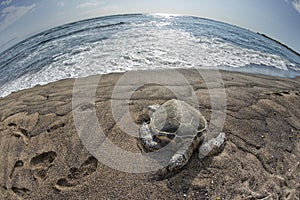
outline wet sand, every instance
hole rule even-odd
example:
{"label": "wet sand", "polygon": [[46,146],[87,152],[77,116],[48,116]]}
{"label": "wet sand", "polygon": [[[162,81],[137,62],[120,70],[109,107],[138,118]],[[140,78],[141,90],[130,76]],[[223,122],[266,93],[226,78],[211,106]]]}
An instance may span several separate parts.
{"label": "wet sand", "polygon": [[[128,173],[117,170],[105,165],[90,153],[80,139],[74,123],[73,113],[72,98],[74,79],[63,80],[14,93],[0,100],[0,199],[214,199],[218,198],[227,199],[300,199],[300,77],[292,79],[242,73],[221,71],[223,82],[205,82],[195,70],[178,70],[188,81],[192,89],[186,89],[179,84],[172,83],[166,87],[156,84],[137,86],[128,103],[120,97],[127,95],[136,82],[133,80],[121,85],[117,81],[125,74],[121,73],[102,75],[93,100],[95,105],[81,105],[82,110],[95,108],[98,121],[106,137],[120,148],[130,152],[141,153],[140,140],[123,132],[115,121],[111,109],[111,104],[115,99],[121,105],[128,106],[132,122],[138,125],[149,119],[147,106],[157,103],[161,104],[177,95],[186,97],[187,102],[191,100],[193,91],[198,101],[198,108],[210,123],[213,110],[207,85],[211,85],[210,92],[225,88],[226,94],[226,107],[219,108],[220,115],[226,114],[223,130],[227,135],[225,149],[216,156],[199,160],[195,151],[187,165],[175,175],[156,180],[156,171],[147,173]],[[120,115],[118,120],[125,123],[128,117]],[[114,91],[116,83],[123,89],[119,91]],[[97,75],[85,79],[88,80],[97,79]]]}

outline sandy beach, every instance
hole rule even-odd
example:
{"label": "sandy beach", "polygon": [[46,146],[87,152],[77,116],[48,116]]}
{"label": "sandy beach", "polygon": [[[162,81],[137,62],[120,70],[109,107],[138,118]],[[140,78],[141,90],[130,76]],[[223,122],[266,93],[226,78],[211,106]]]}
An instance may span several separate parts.
{"label": "sandy beach", "polygon": [[[160,179],[156,179],[156,171],[145,173],[128,173],[117,170],[104,164],[91,154],[80,138],[74,123],[74,112],[77,108],[72,107],[74,79],[68,79],[16,92],[0,99],[0,199],[218,199],[300,199],[300,77],[292,79],[225,71],[221,71],[222,82],[205,82],[196,70],[176,70],[187,80],[191,90],[186,89],[169,78],[171,82],[169,86],[156,84],[137,85],[128,102],[119,97],[130,93],[131,88],[135,88],[135,80],[129,81],[125,85],[120,81],[124,73],[102,75],[98,84],[94,86],[96,93],[92,97],[97,118],[103,132],[112,143],[126,151],[138,153],[142,152],[139,139],[129,135],[118,126],[112,112],[112,101],[117,100],[120,104],[128,107],[132,122],[139,126],[145,121],[149,120],[147,106],[154,104],[161,104],[170,99],[174,99],[177,95],[186,97],[188,103],[194,94],[198,102],[197,107],[210,124],[213,111],[225,116],[225,121],[222,131],[226,133],[226,143],[223,151],[218,155],[200,160],[195,152],[187,165],[174,175]],[[225,88],[226,105],[216,111],[212,109],[211,91],[217,91]],[[118,119],[126,124],[128,117],[120,115]],[[90,76],[86,80],[97,80],[97,76]],[[82,109],[89,109],[89,105],[83,105]],[[115,90],[117,85],[123,90]],[[177,93],[172,92],[172,87]],[[207,86],[211,85],[210,91]]]}

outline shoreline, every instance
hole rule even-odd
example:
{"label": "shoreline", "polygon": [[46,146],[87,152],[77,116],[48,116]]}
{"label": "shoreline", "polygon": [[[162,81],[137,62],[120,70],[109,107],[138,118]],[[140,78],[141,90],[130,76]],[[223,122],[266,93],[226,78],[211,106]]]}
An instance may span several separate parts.
{"label": "shoreline", "polygon": [[[205,70],[203,71],[217,70],[224,73],[224,72],[239,73],[247,75],[251,75],[254,76],[259,75],[273,77],[274,79],[279,78],[296,79],[300,76],[300,72],[294,71],[295,72],[285,71],[280,69],[274,68],[275,69],[270,69],[267,67],[261,66],[257,67],[251,66],[244,66],[246,67],[235,68],[225,67],[213,69],[197,68],[181,68],[161,69],[156,69],[136,70],[132,71],[116,72],[112,72],[104,74],[96,74],[83,77],[79,77],[82,78],[86,78],[96,76],[101,76],[111,74],[117,74],[130,72],[149,71],[155,71],[162,70],[160,71],[169,70],[179,70],[177,71],[186,70]],[[0,95],[0,99],[2,99],[12,94],[23,90],[27,90],[35,87],[40,86],[46,85],[60,81],[69,80],[69,79],[74,80],[77,78],[63,78],[65,79],[58,80],[56,81],[43,84],[38,84],[30,88],[26,88],[19,90],[13,91],[9,94],[5,96],[1,97]],[[250,70],[251,68],[257,71],[250,71]]]}

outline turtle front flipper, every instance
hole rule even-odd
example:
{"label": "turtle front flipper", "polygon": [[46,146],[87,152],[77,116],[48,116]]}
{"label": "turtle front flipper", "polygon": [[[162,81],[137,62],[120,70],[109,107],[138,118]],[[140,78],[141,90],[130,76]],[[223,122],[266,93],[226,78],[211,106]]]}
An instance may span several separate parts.
{"label": "turtle front flipper", "polygon": [[144,122],[142,126],[141,126],[139,130],[139,134],[142,144],[144,148],[150,151],[154,151],[159,149],[160,147],[160,145],[155,141],[152,133],[150,129],[148,124]]}

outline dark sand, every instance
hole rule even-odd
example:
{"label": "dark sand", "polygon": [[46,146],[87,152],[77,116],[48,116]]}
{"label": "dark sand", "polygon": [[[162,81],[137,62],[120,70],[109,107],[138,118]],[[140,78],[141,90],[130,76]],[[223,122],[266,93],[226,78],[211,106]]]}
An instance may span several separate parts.
{"label": "dark sand", "polygon": [[[300,78],[290,79],[222,71],[227,98],[226,120],[223,130],[227,135],[227,141],[224,149],[219,155],[199,161],[196,151],[188,164],[179,173],[161,180],[155,179],[155,172],[132,174],[118,171],[103,164],[90,154],[82,143],[75,128],[72,112],[72,102],[73,79],[65,80],[14,93],[0,100],[0,199],[215,199],[219,197],[223,199],[300,199]],[[113,143],[127,151],[140,152],[139,140],[126,134],[116,125],[111,112],[111,95],[115,84],[122,74],[111,74],[102,76],[95,97],[97,116],[104,132]],[[176,97],[167,88],[153,84],[139,88],[132,96],[129,105],[131,116],[135,123],[140,124],[148,118],[146,106],[162,102]],[[192,70],[180,70],[193,87],[199,102],[199,108],[210,123],[210,98],[205,84],[199,75]],[[182,94],[189,98],[191,91],[181,90]],[[125,84],[123,92],[128,92]],[[171,86],[179,88],[179,84]],[[215,85],[216,89],[223,86]]]}

